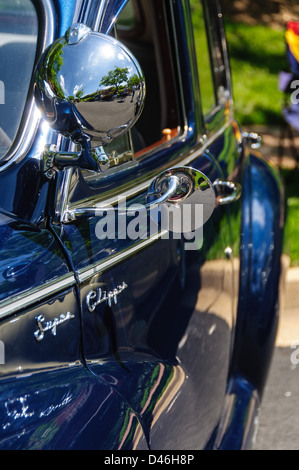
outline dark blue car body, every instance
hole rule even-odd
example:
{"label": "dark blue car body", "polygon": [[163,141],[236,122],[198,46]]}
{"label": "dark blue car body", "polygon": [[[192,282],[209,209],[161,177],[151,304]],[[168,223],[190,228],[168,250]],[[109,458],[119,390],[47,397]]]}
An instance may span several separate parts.
{"label": "dark blue car body", "polygon": [[[170,38],[179,66],[178,94],[182,103],[184,131],[166,145],[156,148],[134,166],[112,172],[94,184],[89,184],[78,168],[63,169],[50,175],[45,169],[42,149],[48,144],[60,145],[63,150],[70,144],[50,128],[46,128],[35,107],[32,78],[22,120],[11,147],[0,163],[0,339],[4,348],[0,374],[0,449],[63,449],[146,450],[243,449],[250,445],[273,351],[278,320],[280,269],[283,226],[283,190],[278,172],[259,152],[250,147],[233,115],[227,53],[218,1],[206,2],[206,14],[220,38],[225,67],[225,87],[230,95],[226,102],[217,105],[207,120],[203,119],[188,0],[167,0],[165,10],[171,17],[172,32]],[[106,199],[125,193],[131,202],[143,201],[148,181],[161,171],[176,165],[190,166],[203,172],[212,181],[219,179],[238,182],[243,189],[240,200],[216,208],[203,230],[203,243],[197,250],[186,250],[182,238],[157,236],[135,240],[123,237],[102,240],[95,236],[98,218],[90,216],[65,224],[59,216],[75,201]],[[110,34],[115,20],[127,2],[119,0],[96,1],[35,0],[33,4],[38,17],[38,37],[35,63],[48,45],[65,34],[72,23],[80,22],[93,26],[94,17],[99,17],[100,32]],[[99,296],[113,292],[110,302],[101,302],[90,312],[87,300],[90,291]]]}

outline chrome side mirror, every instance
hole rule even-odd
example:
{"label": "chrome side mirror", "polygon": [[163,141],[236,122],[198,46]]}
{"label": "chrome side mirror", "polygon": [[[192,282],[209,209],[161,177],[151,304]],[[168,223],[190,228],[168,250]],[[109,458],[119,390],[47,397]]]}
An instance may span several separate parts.
{"label": "chrome side mirror", "polygon": [[[102,169],[108,167],[101,147],[127,132],[137,121],[142,111],[145,97],[145,83],[142,71],[138,63],[127,48],[114,38],[94,31],[84,24],[75,24],[70,27],[65,36],[55,41],[44,53],[37,66],[34,86],[36,103],[43,117],[51,127],[77,144],[80,151],[69,158],[63,158],[63,162],[67,161],[69,166],[74,165],[94,170]],[[56,151],[55,157],[59,164],[59,156]]]}

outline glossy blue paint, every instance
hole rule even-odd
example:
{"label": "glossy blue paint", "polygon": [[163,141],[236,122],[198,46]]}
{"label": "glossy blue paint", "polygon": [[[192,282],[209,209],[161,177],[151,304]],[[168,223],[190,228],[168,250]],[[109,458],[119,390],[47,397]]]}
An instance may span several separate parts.
{"label": "glossy blue paint", "polygon": [[[216,307],[215,300],[222,291],[221,285],[210,285],[215,292],[207,304],[197,299],[204,295],[205,290],[201,288],[201,282],[215,282],[214,277],[223,275],[221,269],[218,275],[212,271],[209,280],[204,268],[211,249],[217,249],[218,255],[224,257],[224,250],[230,240],[227,232],[218,240],[219,224],[227,222],[225,210],[219,209],[205,229],[204,245],[199,252],[185,253],[181,240],[162,240],[143,250],[112,269],[97,276],[93,276],[81,285],[80,292],[83,326],[83,342],[87,364],[99,378],[111,376],[110,385],[124,397],[141,417],[144,429],[152,449],[187,449],[189,445],[204,448],[218,422],[226,389],[227,374],[229,365],[232,330],[232,311],[230,306],[227,314],[222,312],[222,307]],[[109,259],[111,253],[116,254],[127,246],[134,246],[134,240],[102,240],[92,237],[98,217],[66,226],[63,231],[70,258],[77,268]],[[110,308],[104,303],[99,305],[94,313],[89,312],[86,303],[87,296],[91,289],[112,290],[124,281],[129,286],[118,296],[117,303]],[[199,158],[192,165],[215,179],[222,176],[212,156],[206,155]],[[144,388],[151,400],[144,409],[140,395],[145,395]],[[227,276],[233,274],[224,260],[225,271]],[[206,337],[207,331],[215,331],[214,335]],[[172,401],[170,416],[167,411]],[[141,387],[140,380],[148,385]],[[182,430],[177,434],[177,426]],[[200,419],[201,427],[196,426]],[[93,243],[86,243],[91,238]],[[171,416],[173,427],[169,422]]]}
{"label": "glossy blue paint", "polygon": [[[65,367],[81,363],[82,357],[81,352],[80,319],[77,298],[74,288],[63,289],[59,294],[52,293],[47,300],[39,300],[35,303],[31,302],[27,308],[23,307],[20,311],[10,315],[0,322],[0,338],[4,346],[5,355],[4,364],[0,364],[0,376],[2,380],[11,377],[15,377],[17,383],[19,378],[23,381],[22,374],[32,374],[38,372]],[[67,317],[68,312],[69,319],[51,329],[45,329],[48,323],[60,320],[62,316]]]}
{"label": "glossy blue paint", "polygon": [[56,37],[60,37],[64,35],[73,22],[74,18],[75,9],[78,4],[78,0],[69,0],[65,1],[57,0],[53,0],[55,8],[56,16],[58,20],[58,25]]}
{"label": "glossy blue paint", "polygon": [[250,449],[253,436],[256,429],[256,419],[260,402],[258,393],[252,384],[240,376],[236,376],[229,381],[227,394],[224,405],[222,418],[211,440],[205,449],[210,450],[245,450]]}
{"label": "glossy blue paint", "polygon": [[[148,449],[241,448],[249,441],[257,404],[262,393],[272,351],[277,323],[278,288],[283,219],[281,186],[277,172],[258,155],[243,156],[237,123],[229,123],[222,108],[213,121],[206,124],[209,131],[217,130],[215,123],[224,127],[201,156],[191,164],[209,176],[212,181],[219,177],[241,181],[243,186],[242,202],[226,208],[217,208],[211,220],[205,227],[203,244],[198,251],[187,253],[179,239],[161,240],[74,286],[51,293],[45,298],[19,310],[0,322],[0,339],[5,343],[7,362],[0,367],[0,449]],[[60,179],[47,179],[43,173],[40,148],[56,138],[53,133],[43,133],[40,126],[30,152],[19,162],[0,174],[0,206],[4,213],[0,216],[0,301],[18,296],[83,268],[87,268],[135,246],[136,242],[127,238],[103,241],[96,237],[97,218],[89,218],[64,226],[53,224],[54,202]],[[141,161],[133,172],[129,169],[102,179],[97,187],[88,188],[79,171],[74,176],[80,196],[91,197],[110,188],[124,185],[176,163],[201,148],[200,137],[204,131],[192,57],[189,13],[185,2],[175,1],[173,11],[181,70],[180,85],[186,113],[186,133],[183,139]],[[61,36],[73,21],[75,10],[78,18],[96,10],[103,2],[55,0],[53,14],[57,21],[56,37]],[[113,305],[102,304],[92,313],[87,310],[86,295],[96,287],[111,290],[125,281],[128,286]],[[76,317],[57,328],[56,337],[50,331],[39,344],[34,337],[37,315],[44,314],[46,319],[52,319],[69,311]],[[231,284],[233,272],[230,260],[225,260],[224,248],[233,247],[235,256],[241,260],[238,320],[232,306]],[[101,31],[110,32],[115,17],[126,2],[110,0],[108,4]],[[143,193],[129,202],[145,202]]]}
{"label": "glossy blue paint", "polygon": [[[77,366],[24,377],[18,381],[10,379],[1,385],[0,422],[0,448],[7,450],[117,450],[148,449],[147,445],[137,416],[124,400],[107,385],[96,378],[83,367]],[[109,432],[108,423],[114,423]]]}
{"label": "glossy blue paint", "polygon": [[240,259],[240,290],[238,310],[238,319],[232,371],[243,376],[256,387],[259,393],[262,393],[269,368],[277,330],[278,318],[278,290],[279,286],[284,215],[283,188],[278,171],[259,154],[249,154],[244,170],[243,189],[241,246]]}
{"label": "glossy blue paint", "polygon": [[49,231],[45,229],[40,229],[11,215],[0,213],[0,301],[18,296],[25,293],[29,289],[41,288],[46,284],[69,273],[69,269],[63,252],[57,241]]}

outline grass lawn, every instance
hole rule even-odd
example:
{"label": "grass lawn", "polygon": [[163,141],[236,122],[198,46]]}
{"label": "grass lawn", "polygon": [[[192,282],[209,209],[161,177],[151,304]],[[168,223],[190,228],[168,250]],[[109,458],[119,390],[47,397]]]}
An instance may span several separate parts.
{"label": "grass lawn", "polygon": [[234,97],[237,117],[243,125],[254,124],[258,124],[275,125],[279,124],[281,117],[281,110],[283,99],[282,93],[278,89],[278,75],[280,71],[286,68],[284,30],[277,30],[261,25],[255,26],[239,23],[234,23],[226,19],[225,24],[231,65]]}
{"label": "grass lawn", "polygon": [[[261,25],[252,26],[247,24],[238,23],[226,18],[225,25],[232,75],[233,92],[236,116],[241,125],[256,125],[277,126],[281,124],[282,115],[283,95],[278,88],[278,80],[279,72],[287,68],[285,38],[283,29],[279,30]],[[281,170],[286,184],[286,217],[284,247],[284,252],[290,256],[292,266],[299,266],[299,171]],[[210,90],[205,88],[211,81],[207,73],[208,67],[200,50],[205,50],[201,24],[203,18],[197,0],[192,0],[192,7],[194,14],[195,37],[196,43],[201,45],[198,50],[202,73],[201,80],[202,90],[204,90],[203,96],[209,96]]]}
{"label": "grass lawn", "polygon": [[290,256],[291,266],[299,266],[299,192],[299,170],[292,170],[282,169],[281,172],[285,181],[286,201],[286,219],[284,237],[284,253]]}
{"label": "grass lawn", "polygon": [[[283,99],[283,95],[278,89],[278,78],[279,72],[287,67],[285,52],[284,30],[275,30],[265,26],[251,26],[244,24],[236,23],[226,20],[226,32],[230,57],[235,107],[237,118],[242,125],[249,125],[256,124],[260,125],[277,126],[281,123],[281,114]],[[284,240],[284,253],[290,256],[291,266],[299,266],[299,172],[295,170],[281,170],[285,182],[286,196],[286,218]]]}

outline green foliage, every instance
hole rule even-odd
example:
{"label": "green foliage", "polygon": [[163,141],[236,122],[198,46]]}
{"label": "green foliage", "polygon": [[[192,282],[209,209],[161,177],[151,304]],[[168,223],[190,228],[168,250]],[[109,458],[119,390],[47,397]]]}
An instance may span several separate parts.
{"label": "green foliage", "polygon": [[262,25],[252,26],[240,23],[236,23],[226,19],[225,23],[226,27],[226,33],[231,65],[234,98],[236,114],[239,121],[244,125],[252,124],[267,125],[275,125],[281,123],[281,112],[283,101],[283,96],[278,87],[278,78],[279,72],[287,67],[284,34],[284,30],[278,30]]}
{"label": "green foliage", "polygon": [[[234,99],[236,116],[242,125],[256,124],[260,125],[279,124],[281,120],[281,112],[283,101],[283,95],[278,88],[278,78],[279,72],[287,67],[285,42],[283,29],[279,30],[263,25],[251,25],[235,22],[229,18],[225,18],[225,27],[231,66]],[[203,52],[206,48],[203,30],[203,14],[201,5],[198,0],[191,0],[192,19],[197,50],[198,60],[200,65],[202,96],[208,96],[213,99],[210,89],[206,89],[210,82],[208,60]]]}
{"label": "green foliage", "polygon": [[299,266],[299,227],[298,223],[299,217],[299,198],[289,198],[287,201],[287,217],[285,227],[284,252],[290,256],[291,266]]}
{"label": "green foliage", "polygon": [[43,63],[41,74],[42,76],[46,76],[51,84],[53,92],[60,98],[64,98],[65,93],[60,83],[58,78],[58,74],[60,70],[63,65],[63,49],[67,41],[57,42],[52,48],[48,56],[46,66],[46,72],[44,69],[44,65]]}
{"label": "green foliage", "polygon": [[[242,125],[259,124],[268,126],[281,124],[284,95],[278,90],[278,75],[281,70],[287,69],[286,50],[284,35],[284,30],[276,30],[263,25],[253,26],[226,21],[226,32],[229,50],[232,74],[233,88],[236,116]],[[286,207],[283,252],[290,257],[291,266],[299,266],[299,199],[298,170],[282,170],[286,192]]]}
{"label": "green foliage", "polygon": [[119,87],[123,82],[128,82],[128,75],[129,71],[128,68],[124,68],[116,67],[114,69],[109,71],[108,74],[103,77],[100,83],[100,85],[106,86],[107,87],[111,86],[116,88],[117,91]]}
{"label": "green foliage", "polygon": [[299,169],[293,170],[282,169],[281,172],[285,182],[286,200],[286,216],[284,230],[284,245],[283,250],[290,258],[291,266],[299,266],[299,226],[298,222],[299,218],[299,187],[298,183],[299,177]]}
{"label": "green foliage", "polygon": [[198,67],[198,72],[200,83],[201,104],[204,116],[211,110],[215,103],[215,98],[213,80],[212,75],[209,49],[206,32],[202,4],[197,0],[191,0],[192,23],[193,25],[194,37],[196,48],[196,55]]}
{"label": "green foliage", "polygon": [[140,83],[140,79],[138,75],[136,74],[135,74],[131,76],[128,81],[128,87],[131,88],[134,86],[138,86]]}

